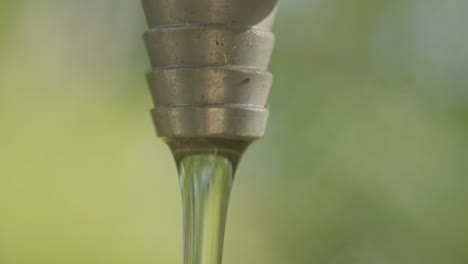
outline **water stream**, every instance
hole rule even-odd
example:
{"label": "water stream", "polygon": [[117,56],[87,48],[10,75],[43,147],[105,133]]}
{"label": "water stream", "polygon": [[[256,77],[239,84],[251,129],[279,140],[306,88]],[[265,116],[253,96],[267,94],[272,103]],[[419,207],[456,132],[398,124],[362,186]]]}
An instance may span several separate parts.
{"label": "water stream", "polygon": [[209,154],[203,155],[197,154],[186,157],[179,162],[180,184],[182,194],[184,227],[184,264],[221,264],[222,257],[225,225],[229,199],[234,175],[234,166],[231,161],[227,158],[213,154]]}

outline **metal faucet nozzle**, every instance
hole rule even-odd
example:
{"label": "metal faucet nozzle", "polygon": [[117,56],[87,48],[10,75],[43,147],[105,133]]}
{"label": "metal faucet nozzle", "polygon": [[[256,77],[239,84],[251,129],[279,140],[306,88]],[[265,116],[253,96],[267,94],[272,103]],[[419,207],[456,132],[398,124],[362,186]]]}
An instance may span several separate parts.
{"label": "metal faucet nozzle", "polygon": [[251,142],[263,136],[268,118],[267,100],[273,77],[267,70],[274,45],[274,36],[271,30],[276,11],[277,0],[142,0],[149,28],[144,37],[152,68],[147,74],[147,78],[155,106],[152,113],[158,135],[166,140],[176,157],[182,157],[188,153],[220,151],[227,155],[240,156]]}

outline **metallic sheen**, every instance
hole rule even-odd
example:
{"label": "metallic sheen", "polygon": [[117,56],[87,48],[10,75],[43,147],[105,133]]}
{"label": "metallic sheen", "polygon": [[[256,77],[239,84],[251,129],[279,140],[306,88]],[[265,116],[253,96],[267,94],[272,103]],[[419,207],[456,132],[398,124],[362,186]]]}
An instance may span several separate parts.
{"label": "metallic sheen", "polygon": [[149,28],[144,37],[152,69],[146,74],[155,106],[152,113],[158,135],[168,141],[173,141],[201,138],[205,141],[210,139],[243,141],[248,143],[263,136],[266,127],[268,116],[267,100],[273,77],[267,70],[274,47],[274,36],[271,30],[277,7],[277,0],[142,0]]}

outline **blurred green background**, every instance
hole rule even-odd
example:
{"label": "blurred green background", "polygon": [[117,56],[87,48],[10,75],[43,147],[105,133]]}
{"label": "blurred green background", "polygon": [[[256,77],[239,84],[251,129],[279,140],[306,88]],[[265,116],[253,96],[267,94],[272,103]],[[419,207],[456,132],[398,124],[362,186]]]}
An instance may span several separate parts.
{"label": "blurred green background", "polygon": [[[266,137],[252,146],[241,164],[232,197],[225,243],[225,263],[264,264],[302,263],[341,264],[435,263],[468,264],[468,2],[464,0],[294,0],[282,2],[276,27],[278,42],[271,69],[276,78],[271,97],[271,117]],[[90,1],[52,0],[2,0],[0,4],[0,264],[182,263],[181,203],[175,166],[168,148],[156,138],[149,113],[152,104],[143,74],[149,67],[141,35],[146,28],[139,1],[110,0]]]}

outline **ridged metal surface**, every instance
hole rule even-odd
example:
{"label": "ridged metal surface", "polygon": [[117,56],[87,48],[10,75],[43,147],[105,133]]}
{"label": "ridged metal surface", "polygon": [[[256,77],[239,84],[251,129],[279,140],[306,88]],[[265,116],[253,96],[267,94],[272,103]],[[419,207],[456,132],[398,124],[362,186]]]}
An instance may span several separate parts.
{"label": "ridged metal surface", "polygon": [[[263,107],[267,104],[268,88],[271,87],[273,77],[270,73],[263,71],[242,67],[215,66],[202,68],[198,67],[192,68],[181,68],[158,70],[153,71],[147,74],[148,81],[154,89],[151,89],[154,104],[160,106],[195,105],[210,105],[237,104],[254,105]],[[217,87],[217,89],[206,89],[206,87]]]}
{"label": "ridged metal surface", "polygon": [[153,29],[145,33],[145,39],[152,67],[155,68],[171,66],[192,65],[202,66],[215,65],[225,65],[248,66],[265,70],[268,66],[273,49],[274,37],[272,33],[256,29],[241,27],[235,27],[216,25],[202,25],[192,26],[188,26],[168,27]]}
{"label": "ridged metal surface", "polygon": [[274,10],[278,0],[143,0],[143,6],[145,10],[149,28],[170,25],[179,25],[196,24],[203,25],[214,24],[240,26],[256,26],[262,28],[267,31],[271,31],[271,27],[274,19]]}
{"label": "ridged metal surface", "polygon": [[147,74],[148,81],[155,105],[152,112],[156,127],[159,136],[170,139],[179,138],[219,138],[252,141],[264,134],[268,116],[267,100],[273,77],[267,70],[274,44],[274,35],[270,32],[276,9],[277,0],[228,0],[143,0],[143,4],[150,29],[145,33],[144,37],[152,68]]}

